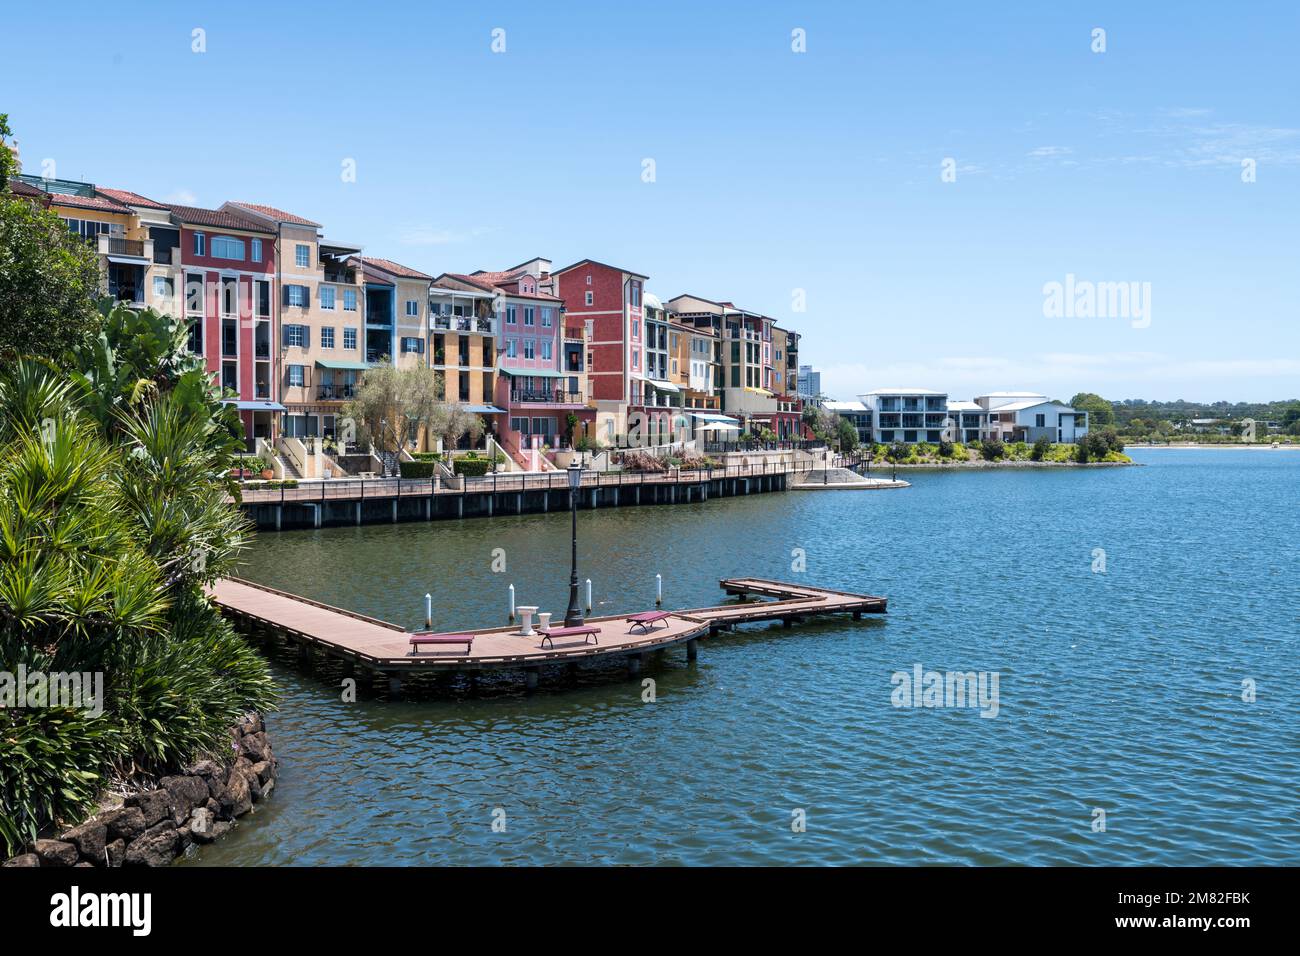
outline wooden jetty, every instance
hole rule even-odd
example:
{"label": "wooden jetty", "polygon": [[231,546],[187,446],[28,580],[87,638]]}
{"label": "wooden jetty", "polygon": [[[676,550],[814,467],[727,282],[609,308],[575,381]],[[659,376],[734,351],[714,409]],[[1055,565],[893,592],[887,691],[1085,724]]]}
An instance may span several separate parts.
{"label": "wooden jetty", "polygon": [[299,646],[305,658],[321,654],[387,680],[390,693],[400,694],[403,677],[415,673],[521,671],[530,689],[536,686],[543,665],[570,664],[622,657],[630,673],[638,673],[645,654],[685,644],[688,660],[696,660],[699,639],[749,623],[781,621],[788,628],[809,618],[833,614],[850,614],[856,621],[864,614],[884,614],[886,598],[754,578],[723,579],[719,585],[730,595],[744,598],[754,596],[764,600],[671,612],[651,630],[629,626],[625,615],[589,617],[586,622],[601,627],[597,644],[562,637],[543,649],[540,632],[524,637],[517,625],[475,629],[472,647],[441,645],[413,652],[409,641],[416,631],[242,579],[228,578],[217,581],[208,591],[213,604],[247,630],[276,632]]}

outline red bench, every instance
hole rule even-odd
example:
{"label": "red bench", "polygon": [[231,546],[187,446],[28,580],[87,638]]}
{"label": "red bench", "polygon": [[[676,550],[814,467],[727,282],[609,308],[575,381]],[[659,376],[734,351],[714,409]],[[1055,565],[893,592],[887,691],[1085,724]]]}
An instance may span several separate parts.
{"label": "red bench", "polygon": [[637,627],[642,627],[643,633],[653,630],[655,623],[662,621],[667,621],[671,616],[670,612],[656,611],[649,611],[632,615],[626,618],[626,622],[630,624],[629,634]]}
{"label": "red bench", "polygon": [[428,645],[452,645],[461,644],[465,645],[466,653],[470,652],[476,635],[471,633],[460,633],[456,634],[443,634],[437,635],[417,634],[410,637],[411,654],[417,654],[421,646]]}
{"label": "red bench", "polygon": [[596,636],[600,631],[599,627],[587,625],[569,627],[552,628],[542,633],[542,639],[540,647],[545,648],[548,641],[552,642],[550,648],[554,649],[553,637],[584,636],[583,644],[587,644],[587,637],[599,644],[599,640]]}

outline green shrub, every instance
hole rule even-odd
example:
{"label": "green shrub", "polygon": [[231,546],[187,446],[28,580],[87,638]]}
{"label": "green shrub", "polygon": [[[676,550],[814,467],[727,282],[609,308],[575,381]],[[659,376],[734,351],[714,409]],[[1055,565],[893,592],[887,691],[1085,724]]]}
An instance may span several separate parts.
{"label": "green shrub", "polygon": [[896,463],[903,462],[908,458],[912,456],[912,451],[907,444],[900,442],[894,442],[888,449],[884,457],[888,460]]}
{"label": "green shrub", "polygon": [[955,453],[955,445],[950,441],[945,439],[940,441],[937,451],[940,458],[951,459]]}
{"label": "green shrub", "polygon": [[413,459],[418,462],[438,462],[442,460],[443,454],[436,452],[416,452],[412,454]]}
{"label": "green shrub", "polygon": [[493,463],[487,459],[467,456],[463,458],[458,458],[453,461],[454,472],[459,476],[475,477],[485,475]]}
{"label": "green shrub", "polygon": [[984,459],[988,461],[996,461],[1003,458],[1006,450],[1004,443],[999,439],[993,438],[981,443],[980,451]]}
{"label": "green shrub", "polygon": [[105,786],[108,767],[123,754],[123,740],[115,720],[106,715],[91,717],[85,711],[60,708],[0,708],[0,840],[1,856],[8,857],[34,841],[40,829],[53,822],[76,822],[95,807],[96,797]]}
{"label": "green shrub", "polygon": [[1047,455],[1052,445],[1051,441],[1045,436],[1041,436],[1035,440],[1030,455],[1031,460],[1036,461],[1043,461]]}
{"label": "green shrub", "polygon": [[425,479],[433,477],[437,472],[438,461],[434,460],[425,460],[407,461],[400,461],[400,476],[405,479]]}

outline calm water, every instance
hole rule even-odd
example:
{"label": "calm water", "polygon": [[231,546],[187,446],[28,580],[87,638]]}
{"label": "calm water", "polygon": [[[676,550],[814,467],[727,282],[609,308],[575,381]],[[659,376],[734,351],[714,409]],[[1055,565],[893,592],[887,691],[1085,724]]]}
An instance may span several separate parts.
{"label": "calm water", "polygon": [[[643,609],[653,603],[655,572],[662,573],[669,608],[718,602],[718,577],[745,574],[791,579],[791,549],[805,549],[808,581],[890,596],[890,613],[882,620],[752,629],[706,640],[693,667],[676,650],[643,672],[657,681],[657,702],[643,704],[639,680],[549,677],[534,697],[508,687],[452,688],[431,702],[341,704],[337,688],[278,663],[286,700],[270,724],[283,768],[276,796],[221,844],[204,849],[196,862],[219,864],[858,864],[1300,864],[1300,749],[1296,741],[1300,567],[1300,452],[1135,451],[1147,468],[910,474],[912,489],[890,492],[786,493],[684,506],[613,509],[579,515],[583,575],[593,578],[599,613]],[[432,591],[447,629],[503,620],[511,581],[520,599],[561,613],[567,601],[568,515],[262,534],[244,572],[251,578],[405,624],[421,622],[423,592]],[[984,720],[975,709],[895,709],[890,677],[918,663],[927,669],[999,672],[1000,714]],[[505,549],[507,574],[491,572],[492,549]],[[1257,701],[1242,702],[1243,678],[1257,681]],[[1092,572],[1095,548],[1106,550],[1107,573]],[[1094,807],[1106,810],[1106,832],[1092,832]],[[794,809],[806,811],[807,831],[791,832]],[[505,812],[506,833],[491,829],[495,808]]]}

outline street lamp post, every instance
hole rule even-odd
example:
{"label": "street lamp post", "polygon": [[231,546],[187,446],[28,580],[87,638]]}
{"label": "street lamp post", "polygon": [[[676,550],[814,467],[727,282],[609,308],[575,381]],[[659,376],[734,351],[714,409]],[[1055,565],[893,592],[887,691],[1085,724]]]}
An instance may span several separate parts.
{"label": "street lamp post", "polygon": [[572,460],[566,470],[569,482],[572,528],[571,551],[571,576],[569,602],[564,621],[566,627],[581,626],[584,622],[583,612],[579,597],[579,589],[577,565],[577,530],[576,526],[577,504],[577,496],[582,474],[581,464]]}

